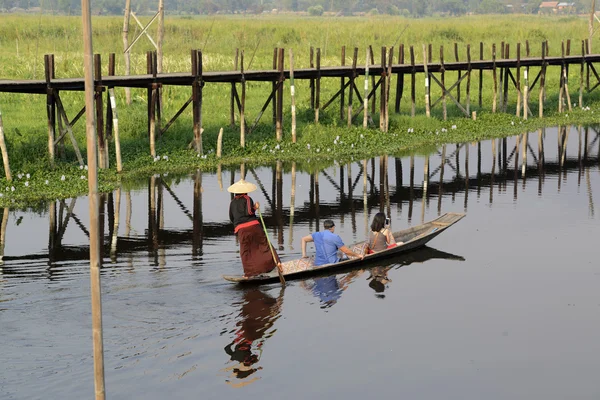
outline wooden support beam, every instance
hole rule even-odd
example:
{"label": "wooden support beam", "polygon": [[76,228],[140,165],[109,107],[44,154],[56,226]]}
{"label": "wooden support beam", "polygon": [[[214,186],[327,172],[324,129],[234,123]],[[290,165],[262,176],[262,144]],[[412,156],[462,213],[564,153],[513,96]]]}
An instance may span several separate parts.
{"label": "wooden support beam", "polygon": [[277,95],[277,111],[276,134],[276,140],[281,142],[283,135],[283,96],[284,92],[283,88],[284,76],[284,67],[285,53],[283,48],[280,48],[278,56],[278,67],[279,73]]}
{"label": "wooden support beam", "polygon": [[60,118],[62,118],[65,125],[65,129],[68,134],[72,144],[78,160],[80,166],[84,166],[83,159],[78,145],[73,132],[70,124],[69,124],[67,116],[61,101],[60,96],[56,96],[55,98],[57,106],[57,110]]}
{"label": "wooden support beam", "polygon": [[[478,104],[479,108],[482,108],[482,97],[483,77],[483,69],[479,69],[479,93]],[[483,42],[480,42],[480,55],[479,60],[483,62],[484,52],[484,47]]]}
{"label": "wooden support beam", "polygon": [[[395,113],[400,113],[401,101],[403,96],[404,86],[404,73],[398,73],[396,79],[396,88],[395,109]],[[404,44],[400,44],[398,56],[398,64],[403,65],[405,56],[404,51]]]}
{"label": "wooden support beam", "polygon": [[544,94],[545,86],[545,79],[546,65],[545,58],[547,51],[546,43],[544,41],[542,44],[542,62],[540,74],[540,86],[538,103],[539,105],[539,118],[543,118],[545,92]]}
{"label": "wooden support beam", "polygon": [[493,96],[492,109],[492,113],[496,113],[497,106],[498,92],[497,67],[496,69],[496,45],[495,42],[492,46],[492,58],[493,68],[492,66],[493,79],[494,83],[493,84]]}
{"label": "wooden support beam", "polygon": [[387,80],[386,78],[387,74],[386,67],[386,48],[382,46],[381,51],[381,66],[382,70],[381,74],[382,78],[382,81],[380,89],[381,91],[380,104],[379,123],[379,127],[380,131],[385,132],[385,102],[386,96],[385,98]]}
{"label": "wooden support beam", "polygon": [[[339,115],[340,121],[343,121],[345,117],[345,92],[344,88],[346,87],[345,84],[345,78],[343,75],[340,79],[340,113]],[[346,47],[342,45],[341,52],[341,67],[345,66],[346,52]],[[352,92],[352,90],[349,91]]]}
{"label": "wooden support beam", "polygon": [[350,78],[350,83],[351,87],[349,91],[348,101],[347,120],[347,126],[350,128],[352,124],[352,106],[354,89],[354,83],[356,76],[356,70],[358,55],[358,48],[355,46],[354,50],[352,62],[352,74]]}
{"label": "wooden support beam", "polygon": [[[156,101],[157,97],[155,92],[156,88],[155,83],[148,86],[147,95],[148,93],[148,100],[147,104],[148,110],[148,132],[150,147],[150,153],[152,157],[156,157],[156,147],[155,143],[156,139]],[[153,75],[153,53],[149,50],[146,55],[147,57],[147,73]]]}
{"label": "wooden support beam", "polygon": [[51,81],[55,78],[54,69],[54,59],[53,55],[46,54],[44,57],[44,65],[46,85],[46,107],[48,122],[48,147],[50,167],[54,168],[55,152],[55,147],[54,142],[56,126],[56,110],[54,92]]}
{"label": "wooden support beam", "polygon": [[316,90],[315,99],[315,123],[319,124],[319,119],[320,97],[321,69],[321,49],[317,47],[316,60],[316,74],[317,76],[315,80],[315,92]]}
{"label": "wooden support beam", "polygon": [[296,143],[296,110],[295,95],[294,72],[294,61],[293,52],[291,48],[289,50],[290,78],[290,87],[291,109],[291,129],[292,143]]}
{"label": "wooden support beam", "polygon": [[[235,82],[231,82],[231,86],[230,109],[230,127],[234,127],[235,123],[235,110],[234,99],[237,94],[236,91],[236,84]],[[236,48],[233,66],[234,64],[234,70],[237,71],[238,67],[239,48]]]}
{"label": "wooden support beam", "polygon": [[410,50],[411,72],[411,116],[414,117],[416,112],[416,87],[415,89],[416,82],[416,78],[415,73],[416,75],[415,59],[414,50],[413,46],[410,46]]}
{"label": "wooden support beam", "polygon": [[[112,129],[111,129],[114,134],[115,150],[115,154],[117,166],[117,172],[122,172],[122,160],[120,139],[119,128],[118,116],[116,104],[116,98],[114,88],[110,86],[109,91],[109,106],[107,109],[107,127],[110,120]],[[111,52],[109,60],[109,76],[114,76],[115,72],[115,54]],[[111,110],[109,118],[108,114],[108,110]]]}
{"label": "wooden support beam", "polygon": [[[192,50],[191,54],[192,58],[192,75],[194,79],[192,86],[192,109],[193,119],[194,147],[197,153],[197,154],[203,155],[202,132],[202,89],[204,85],[202,74],[203,73],[202,56],[202,52],[199,50]],[[243,127],[243,119],[241,122]]]}
{"label": "wooden support beam", "polygon": [[440,77],[442,89],[442,93],[441,97],[442,101],[442,108],[443,120],[446,121],[447,119],[447,110],[445,86],[445,78],[444,55],[444,49],[443,45],[441,46],[440,47],[440,63],[441,67],[440,72]]}

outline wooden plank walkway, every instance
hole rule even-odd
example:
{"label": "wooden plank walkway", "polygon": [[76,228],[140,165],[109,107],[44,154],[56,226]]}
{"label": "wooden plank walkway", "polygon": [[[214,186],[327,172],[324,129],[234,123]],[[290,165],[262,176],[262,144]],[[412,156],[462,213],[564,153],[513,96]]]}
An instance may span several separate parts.
{"label": "wooden plank walkway", "polygon": [[[538,67],[547,66],[576,65],[595,63],[600,62],[600,54],[591,54],[560,57],[533,57],[517,59],[473,60],[469,63],[463,62],[427,63],[427,73],[437,73],[444,71],[492,70],[495,64],[496,68]],[[176,73],[149,74],[124,76],[102,76],[102,86],[117,87],[147,88],[153,84],[191,86],[196,78],[191,72],[180,72]],[[206,83],[238,83],[243,81],[266,82],[277,82],[281,73],[277,70],[257,70],[255,71],[225,71],[203,72],[201,76],[202,81]],[[307,80],[307,79],[352,77],[354,72],[357,75],[365,75],[365,66],[346,66],[294,69],[294,79]],[[29,94],[47,94],[48,84],[45,80],[6,80],[0,79],[0,92],[24,93]],[[84,78],[60,78],[50,80],[50,87],[56,90],[84,91]],[[425,73],[425,64],[393,64],[391,68],[391,74],[402,73]],[[369,75],[381,75],[389,69],[378,64],[368,66]],[[284,79],[289,79],[291,70],[284,70]]]}

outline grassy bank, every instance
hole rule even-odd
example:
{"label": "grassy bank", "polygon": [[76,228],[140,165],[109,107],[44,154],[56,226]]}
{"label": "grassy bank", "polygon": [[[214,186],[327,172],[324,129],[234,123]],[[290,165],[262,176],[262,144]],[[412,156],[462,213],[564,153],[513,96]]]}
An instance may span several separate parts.
{"label": "grassy bank", "polygon": [[[218,165],[233,166],[242,163],[270,163],[276,160],[297,161],[301,170],[326,166],[336,160],[343,162],[383,154],[396,155],[419,148],[426,149],[439,144],[506,136],[560,124],[594,124],[600,109],[600,96],[595,92],[583,95],[585,110],[578,106],[571,113],[557,114],[559,68],[550,68],[547,77],[547,94],[544,119],[532,118],[525,122],[515,117],[516,93],[511,90],[507,114],[492,114],[492,74],[485,71],[481,108],[477,106],[478,72],[473,73],[471,89],[472,109],[478,113],[478,121],[463,118],[456,106],[448,103],[448,121],[442,121],[441,105],[434,108],[430,119],[424,117],[424,97],[422,75],[416,85],[417,117],[410,118],[410,79],[405,80],[406,87],[400,114],[390,113],[390,132],[384,135],[375,129],[362,130],[360,121],[355,121],[356,128],[346,129],[346,121],[340,120],[338,101],[321,114],[320,125],[313,125],[314,113],[309,107],[310,91],[307,82],[297,81],[298,144],[291,144],[288,87],[284,99],[284,141],[276,143],[269,108],[249,138],[245,149],[239,148],[239,126],[229,127],[229,85],[206,85],[204,90],[203,117],[205,158],[186,148],[192,137],[191,110],[187,110],[157,143],[158,161],[150,157],[146,130],[146,90],[133,90],[133,104],[126,106],[123,90],[116,90],[125,171],[119,177],[114,170],[115,160],[111,153],[111,169],[100,172],[100,189],[107,190],[152,173],[192,171],[197,168],[210,171]],[[517,42],[530,41],[532,55],[540,54],[542,40],[549,40],[551,55],[559,55],[561,40],[573,39],[572,49],[579,49],[578,41],[587,36],[587,20],[578,17],[497,16],[413,20],[388,17],[366,18],[304,18],[270,17],[166,18],[165,72],[190,70],[189,48],[203,48],[205,70],[232,70],[234,49],[245,49],[245,69],[271,69],[273,47],[294,48],[296,68],[308,67],[310,46],[322,48],[323,66],[340,64],[340,46],[347,46],[347,64],[351,63],[349,47],[359,46],[359,64],[364,63],[364,48],[370,44],[376,49],[401,43],[416,45],[417,63],[421,58],[421,44],[432,43],[435,62],[442,44],[446,60],[454,60],[453,42],[458,42],[461,60],[466,57],[466,44],[471,44],[471,58],[479,59],[479,41],[485,42],[484,58],[490,59],[491,43],[509,42],[514,49]],[[47,129],[44,96],[0,94],[0,101],[14,182],[0,179],[0,206],[74,196],[87,192],[86,170],[79,170],[72,147],[67,142],[64,159],[59,158],[55,170],[49,170],[47,159]],[[81,62],[80,21],[79,17],[4,17],[0,29],[0,65],[3,79],[41,79],[43,75],[43,53],[53,53],[56,57],[57,77],[82,76]],[[121,37],[122,19],[117,17],[94,18],[95,52],[102,53],[106,62],[108,53],[122,51]],[[270,83],[249,83],[247,90],[247,122],[253,124],[270,90]],[[164,118],[169,119],[191,95],[188,88],[165,87]],[[83,94],[64,92],[60,95],[71,119],[83,105]],[[322,105],[339,89],[339,79],[322,79]],[[133,56],[134,73],[145,71],[144,51],[150,49],[143,40]],[[572,102],[578,102],[579,68],[570,68]],[[224,127],[223,158],[218,161],[214,155],[217,132]],[[75,135],[85,155],[84,123],[75,125]],[[530,105],[533,115],[538,115],[537,88],[531,95]],[[117,73],[123,73],[123,60],[117,56]],[[441,91],[432,86],[432,99],[439,97]],[[447,73],[446,82],[456,80],[456,73]],[[538,69],[532,67],[529,74],[535,76]],[[377,127],[378,114],[373,116]]]}

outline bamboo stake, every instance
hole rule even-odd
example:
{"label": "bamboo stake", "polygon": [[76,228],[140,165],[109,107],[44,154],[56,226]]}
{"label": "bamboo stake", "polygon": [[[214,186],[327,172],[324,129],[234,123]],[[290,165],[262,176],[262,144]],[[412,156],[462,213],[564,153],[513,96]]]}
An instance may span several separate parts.
{"label": "bamboo stake", "polygon": [[99,168],[104,169],[108,167],[107,162],[108,156],[104,126],[104,117],[102,95],[101,54],[95,54],[94,58],[95,82],[97,86],[95,88],[95,99],[96,121],[97,121],[96,128],[96,132],[98,144],[98,150],[99,154],[98,158],[99,164]]}
{"label": "bamboo stake", "polygon": [[[115,151],[117,166],[117,172],[122,172],[122,164],[121,151],[119,131],[119,126],[115,92],[112,86],[109,90],[109,96],[110,106],[112,121],[112,128],[114,136],[115,144]],[[110,54],[109,71],[109,75],[114,77],[115,73],[115,64],[114,53]]]}
{"label": "bamboo stake", "polygon": [[292,123],[291,129],[292,143],[296,143],[296,113],[295,96],[294,73],[294,61],[293,52],[291,48],[289,49],[290,67],[290,83],[291,105],[291,125]]}
{"label": "bamboo stake", "polygon": [[426,116],[429,118],[431,115],[430,111],[430,107],[429,96],[430,96],[429,89],[429,75],[427,65],[427,53],[425,45],[423,45],[423,55],[424,57],[423,62],[424,66],[425,82],[425,98]]}
{"label": "bamboo stake", "polygon": [[54,73],[53,60],[50,55],[45,55],[44,60],[44,65],[46,85],[46,107],[48,122],[48,149],[50,161],[50,167],[54,169],[55,151],[54,139],[55,137],[55,122],[56,116],[55,97],[51,82],[54,77]]}
{"label": "bamboo stake", "polygon": [[[400,113],[400,107],[404,89],[404,73],[397,73],[396,89],[395,110],[396,113]],[[398,58],[399,56],[398,62],[400,65],[404,65],[404,44],[400,44]]]}
{"label": "bamboo stake", "polygon": [[[389,132],[389,103],[392,72],[393,52],[394,48],[392,46],[389,51],[388,62],[387,66],[386,79],[387,79],[385,95],[386,99],[385,100],[385,132]],[[357,56],[357,52],[355,52],[355,56]]]}
{"label": "bamboo stake", "polygon": [[279,48],[278,65],[279,73],[277,95],[277,112],[276,133],[276,137],[277,141],[281,141],[283,134],[283,98],[284,64],[284,58],[285,54],[283,48]]}
{"label": "bamboo stake", "polygon": [[91,294],[94,372],[95,396],[96,400],[104,400],[105,396],[104,369],[102,323],[101,287],[100,272],[101,263],[100,252],[98,194],[96,141],[95,134],[94,96],[92,35],[91,16],[89,0],[82,0],[82,7],[84,54],[84,70],[86,117],[87,156],[88,162],[88,190],[90,225],[90,272]]}
{"label": "bamboo stake", "polygon": [[222,152],[222,142],[223,132],[223,128],[221,127],[219,131],[217,142],[217,146],[216,155],[217,158],[221,158]]}
{"label": "bamboo stake", "polygon": [[4,130],[1,109],[0,112],[0,148],[2,156],[5,174],[7,181],[12,181],[12,177],[11,172],[8,155],[7,149],[5,141]]}
{"label": "bamboo stake", "polygon": [[[371,115],[374,115],[376,111],[376,102],[377,94],[374,89],[373,93],[371,105]],[[369,45],[369,50],[370,64],[373,65],[375,64],[374,53],[371,45]],[[375,76],[374,73],[371,77],[371,86],[375,89]]]}
{"label": "bamboo stake", "polygon": [[116,262],[117,249],[118,241],[118,234],[120,214],[121,190],[120,186],[116,191],[114,218],[113,233],[111,240],[111,258]]}
{"label": "bamboo stake", "polygon": [[[510,69],[511,68],[508,67],[504,68],[504,81],[503,83],[504,87],[503,92],[504,90],[503,97],[503,111],[507,113],[508,105],[508,101],[509,79],[509,73]],[[504,57],[505,59],[509,59],[510,50],[510,46],[507,42],[505,45],[505,50]]]}

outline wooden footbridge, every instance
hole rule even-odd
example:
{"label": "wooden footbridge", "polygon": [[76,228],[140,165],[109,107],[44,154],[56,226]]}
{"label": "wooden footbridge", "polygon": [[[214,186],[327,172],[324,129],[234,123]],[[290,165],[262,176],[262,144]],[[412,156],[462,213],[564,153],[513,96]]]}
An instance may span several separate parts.
{"label": "wooden footbridge", "polygon": [[[447,102],[454,104],[467,118],[477,118],[472,106],[483,109],[482,93],[485,84],[491,85],[493,94],[490,112],[508,112],[509,91],[516,93],[516,116],[526,119],[533,114],[529,105],[537,103],[538,116],[543,118],[549,67],[555,67],[552,71],[559,83],[558,112],[572,109],[571,99],[575,92],[569,90],[569,68],[579,69],[579,80],[574,84],[578,89],[578,105],[584,106],[583,94],[600,87],[600,77],[595,66],[600,60],[600,54],[590,54],[587,40],[582,40],[580,55],[571,54],[571,40],[561,43],[559,56],[550,56],[548,42],[542,42],[540,55],[532,56],[529,41],[522,47],[519,42],[513,55],[509,43],[491,46],[492,59],[484,60],[484,43],[479,44],[478,59],[471,58],[471,45],[466,45],[466,57],[459,61],[458,45],[454,43],[455,60],[450,62],[444,61],[444,48],[440,47],[439,60],[434,62],[432,45],[417,47],[400,45],[398,50],[381,47],[380,63],[376,63],[372,46],[367,49],[365,66],[358,65],[359,48],[353,48],[351,65],[346,65],[346,48],[342,48],[340,66],[321,66],[321,50],[310,48],[310,68],[294,69],[294,53],[289,49],[289,61],[286,68],[284,49],[273,49],[273,70],[244,71],[244,51],[235,54],[236,71],[203,71],[202,51],[191,50],[191,72],[159,73],[156,52],[147,52],[147,73],[143,75],[115,76],[115,54],[109,54],[108,76],[102,76],[101,55],[95,55],[95,101],[100,168],[108,167],[107,143],[114,140],[118,172],[122,169],[118,128],[117,108],[114,91],[118,87],[147,89],[148,103],[148,132],[151,155],[156,156],[155,143],[191,103],[194,135],[191,145],[198,153],[202,153],[203,88],[209,83],[231,84],[230,125],[240,124],[240,146],[245,146],[245,136],[255,128],[270,104],[273,110],[273,122],[277,139],[283,139],[284,82],[289,81],[291,112],[291,141],[296,141],[294,80],[310,80],[310,107],[314,112],[314,122],[319,124],[319,114],[339,100],[340,119],[346,120],[348,126],[362,122],[363,127],[374,126],[374,114],[379,113],[379,129],[385,132],[389,129],[389,110],[392,102],[395,113],[400,113],[403,98],[410,103],[410,116],[416,116],[417,86],[422,85],[418,93],[424,93],[425,113],[429,117],[434,106],[441,107],[443,119],[447,119]],[[84,91],[84,78],[56,78],[54,55],[45,55],[45,80],[0,80],[0,92],[45,95],[47,99],[48,152],[53,163],[56,146],[69,137],[80,164],[84,163],[73,133],[73,126],[85,113],[85,105],[74,118],[67,116],[61,100],[61,91]],[[167,85],[190,87],[190,97],[167,123],[162,123],[161,88]],[[251,126],[245,120],[247,82],[272,82],[271,91]],[[321,102],[321,79],[340,78],[340,89],[326,102]],[[0,139],[7,179],[11,179],[7,153],[4,144],[0,116]],[[439,89],[434,92],[442,94],[437,98],[432,98],[431,87],[435,84]],[[491,77],[484,82],[484,71],[491,71]],[[364,90],[359,90],[358,79],[364,80]],[[534,76],[528,76],[531,67],[537,67]],[[395,75],[395,89],[390,88]],[[390,101],[392,91],[396,97]],[[537,95],[531,96],[535,88]]]}

